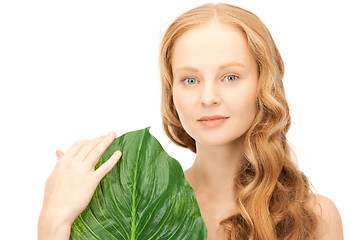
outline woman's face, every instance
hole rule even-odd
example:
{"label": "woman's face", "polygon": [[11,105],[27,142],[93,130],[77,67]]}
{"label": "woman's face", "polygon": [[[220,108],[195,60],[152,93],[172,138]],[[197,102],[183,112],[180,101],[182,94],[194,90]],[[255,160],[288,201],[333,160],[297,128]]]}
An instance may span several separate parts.
{"label": "woman's face", "polygon": [[210,23],[194,27],[185,32],[174,44],[172,61],[173,83],[173,97],[175,106],[184,129],[197,143],[212,146],[217,146],[230,143],[242,136],[252,124],[256,113],[256,98],[258,79],[258,72],[256,60],[249,50],[244,33],[233,27],[214,21]]}

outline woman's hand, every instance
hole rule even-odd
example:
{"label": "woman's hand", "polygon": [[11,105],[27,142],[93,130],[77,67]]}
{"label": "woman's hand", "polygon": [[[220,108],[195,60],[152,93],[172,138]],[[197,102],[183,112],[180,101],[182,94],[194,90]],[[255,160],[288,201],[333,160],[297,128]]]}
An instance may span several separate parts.
{"label": "woman's hand", "polygon": [[92,140],[88,140],[76,142],[65,154],[60,151],[56,151],[58,161],[53,171],[47,180],[45,188],[43,208],[39,218],[39,240],[43,237],[49,239],[49,234],[59,236],[59,231],[63,232],[66,231],[66,237],[63,238],[67,240],[70,233],[71,224],[86,207],[89,203],[94,193],[96,188],[103,177],[111,170],[121,157],[121,151],[115,151],[108,161],[104,162],[95,172],[94,168],[102,154],[114,140],[117,135],[111,131],[108,135],[99,137]]}

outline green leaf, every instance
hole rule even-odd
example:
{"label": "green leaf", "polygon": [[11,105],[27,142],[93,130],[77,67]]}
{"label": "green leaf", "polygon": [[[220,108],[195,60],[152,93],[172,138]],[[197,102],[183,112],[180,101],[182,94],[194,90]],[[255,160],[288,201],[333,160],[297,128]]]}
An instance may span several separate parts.
{"label": "green leaf", "polygon": [[149,127],[144,129],[127,133],[115,139],[99,160],[96,168],[109,159],[116,150],[122,150],[122,157],[112,170],[102,179],[87,207],[72,224],[70,239],[87,239],[108,240],[112,239],[141,240],[162,239],[166,240],[181,239],[203,240],[207,238],[207,231],[197,203],[195,193],[185,178],[180,164],[165,152],[158,141],[149,133]]}

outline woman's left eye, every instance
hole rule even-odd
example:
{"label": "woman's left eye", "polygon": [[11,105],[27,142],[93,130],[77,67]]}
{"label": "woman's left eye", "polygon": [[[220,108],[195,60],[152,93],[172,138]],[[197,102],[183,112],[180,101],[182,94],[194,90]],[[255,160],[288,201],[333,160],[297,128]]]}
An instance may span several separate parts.
{"label": "woman's left eye", "polygon": [[227,75],[226,77],[225,75],[225,79],[224,77],[225,81],[229,81],[230,82],[234,81],[238,79],[238,76],[234,75]]}

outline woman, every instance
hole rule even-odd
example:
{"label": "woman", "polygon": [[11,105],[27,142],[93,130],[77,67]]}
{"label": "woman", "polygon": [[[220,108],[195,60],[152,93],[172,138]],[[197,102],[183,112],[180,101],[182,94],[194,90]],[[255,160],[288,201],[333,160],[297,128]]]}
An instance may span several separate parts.
{"label": "woman", "polygon": [[[340,216],[335,206],[328,198],[311,193],[306,176],[297,169],[291,158],[291,150],[285,137],[290,126],[291,120],[282,82],[284,71],[282,59],[270,34],[262,22],[253,14],[240,8],[225,4],[207,4],[186,12],[170,25],[164,36],[161,47],[160,63],[162,82],[162,114],[164,130],[173,142],[196,152],[196,159],[192,167],[185,171],[185,177],[194,189],[202,215],[208,230],[208,239],[342,239],[342,230]],[[43,208],[39,218],[39,239],[68,239],[72,222],[87,206],[98,183],[115,164],[122,154],[117,152],[95,172],[94,167],[100,156],[115,138],[114,132],[89,141],[76,142],[65,154],[58,150],[58,163],[46,184]]]}

